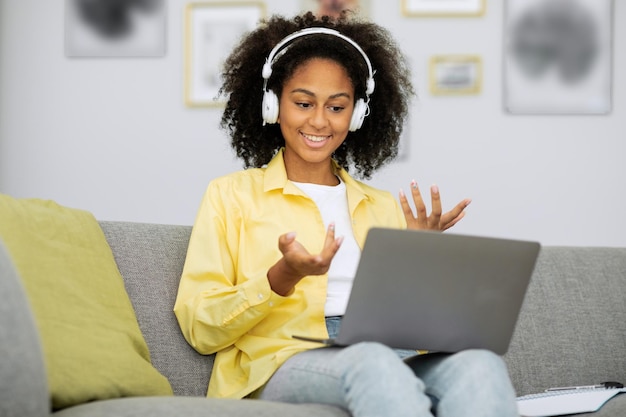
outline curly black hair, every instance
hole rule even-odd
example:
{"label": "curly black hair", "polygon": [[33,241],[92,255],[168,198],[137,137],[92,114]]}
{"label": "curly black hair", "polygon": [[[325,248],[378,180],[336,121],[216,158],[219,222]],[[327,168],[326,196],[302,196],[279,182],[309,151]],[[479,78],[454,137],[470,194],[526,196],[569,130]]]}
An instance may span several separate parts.
{"label": "curly black hair", "polygon": [[[334,19],[327,16],[317,17],[309,12],[290,19],[277,15],[263,21],[257,29],[245,35],[224,63],[220,93],[227,99],[220,125],[231,136],[231,145],[239,158],[243,160],[245,168],[261,167],[267,163],[285,143],[278,124],[263,124],[261,106],[263,95],[262,68],[269,53],[283,38],[299,30],[312,27],[325,27],[334,29],[355,41],[369,58],[374,71],[375,88],[369,103],[370,112],[359,129],[349,133],[342,145],[335,151],[333,158],[347,171],[353,166],[357,175],[363,178],[370,178],[373,172],[397,156],[399,141],[411,97],[415,94],[410,78],[409,65],[388,30],[372,22],[361,20],[347,13]],[[289,44],[288,52],[275,61],[267,87],[280,97],[283,85],[299,66],[313,58],[325,58],[333,60],[345,67],[355,88],[355,99],[364,98],[368,73],[364,59],[356,49],[344,40],[324,34],[315,34],[298,38]]]}

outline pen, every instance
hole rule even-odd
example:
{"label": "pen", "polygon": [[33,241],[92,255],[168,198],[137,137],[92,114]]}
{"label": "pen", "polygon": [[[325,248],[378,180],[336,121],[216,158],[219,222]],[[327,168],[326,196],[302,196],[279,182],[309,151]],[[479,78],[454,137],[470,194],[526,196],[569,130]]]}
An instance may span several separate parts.
{"label": "pen", "polygon": [[610,388],[622,388],[625,386],[618,382],[604,382],[599,384],[593,385],[579,386],[557,387],[551,388],[544,390],[547,392],[557,391],[574,390],[596,389],[603,388],[609,389]]}
{"label": "pen", "polygon": [[577,386],[559,387],[555,387],[544,390],[547,392],[557,391],[576,390],[592,389],[605,388],[605,384],[596,384],[598,385]]}

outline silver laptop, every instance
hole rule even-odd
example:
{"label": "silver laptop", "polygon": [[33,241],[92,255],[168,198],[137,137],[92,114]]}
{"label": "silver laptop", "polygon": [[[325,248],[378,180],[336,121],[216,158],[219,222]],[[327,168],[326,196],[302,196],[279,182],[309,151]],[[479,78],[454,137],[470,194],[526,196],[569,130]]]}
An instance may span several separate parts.
{"label": "silver laptop", "polygon": [[394,348],[449,352],[454,352],[471,348],[483,348],[502,354],[507,351],[541,245],[535,242],[434,232],[378,228],[369,230],[346,310],[337,339],[321,340],[293,336],[300,339],[315,341],[329,345],[344,346],[364,341],[378,341]]}

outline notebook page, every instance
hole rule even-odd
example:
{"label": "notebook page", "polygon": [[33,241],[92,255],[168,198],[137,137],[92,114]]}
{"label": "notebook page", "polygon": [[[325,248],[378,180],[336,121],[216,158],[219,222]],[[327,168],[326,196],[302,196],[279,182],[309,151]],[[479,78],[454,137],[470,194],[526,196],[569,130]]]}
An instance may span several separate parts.
{"label": "notebook page", "polygon": [[613,389],[599,388],[597,389],[578,389],[559,391],[553,391],[523,396],[517,398],[518,412],[525,417],[542,417],[563,415],[597,411],[604,403],[617,394],[622,392],[626,392],[626,389]]}

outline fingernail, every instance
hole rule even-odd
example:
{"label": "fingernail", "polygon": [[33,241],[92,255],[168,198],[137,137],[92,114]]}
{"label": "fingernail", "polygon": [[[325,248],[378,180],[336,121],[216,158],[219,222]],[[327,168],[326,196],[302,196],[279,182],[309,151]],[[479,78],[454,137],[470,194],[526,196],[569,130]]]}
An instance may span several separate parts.
{"label": "fingernail", "polygon": [[437,185],[433,184],[431,187],[431,192],[434,193],[439,193],[439,189]]}
{"label": "fingernail", "polygon": [[411,182],[411,186],[413,189],[417,188],[417,184],[416,180],[413,179]]}
{"label": "fingernail", "polygon": [[295,238],[296,234],[296,232],[290,232],[286,234],[287,239],[291,239]]}
{"label": "fingernail", "polygon": [[334,231],[335,229],[335,225],[334,223],[330,223],[329,228],[329,230]]}
{"label": "fingernail", "polygon": [[403,190],[401,188],[399,192],[400,197],[404,198],[405,196],[405,194]]}

